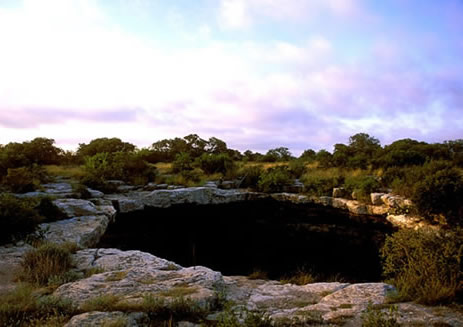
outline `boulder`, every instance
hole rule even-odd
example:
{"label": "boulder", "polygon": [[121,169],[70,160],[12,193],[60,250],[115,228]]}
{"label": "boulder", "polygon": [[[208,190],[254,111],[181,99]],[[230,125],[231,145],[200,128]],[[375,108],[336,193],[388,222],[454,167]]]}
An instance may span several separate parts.
{"label": "boulder", "polygon": [[60,182],[56,183],[51,183],[43,184],[41,185],[45,193],[46,193],[50,196],[58,196],[62,197],[69,196],[73,193],[72,185],[70,183],[64,182]]}
{"label": "boulder", "polygon": [[44,223],[39,225],[39,227],[44,233],[44,239],[51,242],[56,243],[74,242],[82,248],[95,246],[99,242],[101,237],[105,232],[109,222],[109,218],[105,215],[99,215],[97,216],[82,216],[50,223]]}
{"label": "boulder", "polygon": [[165,208],[173,205],[189,203],[200,204],[221,204],[247,200],[246,193],[238,190],[225,190],[207,187],[193,187],[191,188],[184,188],[172,190],[156,190],[146,195],[140,199],[145,206],[157,207],[161,207]]}
{"label": "boulder", "polygon": [[335,198],[344,198],[348,196],[348,191],[341,187],[339,188],[333,188],[333,192],[332,197]]}
{"label": "boulder", "polygon": [[383,193],[372,193],[370,194],[371,202],[374,205],[383,205],[384,203],[382,199],[382,196],[386,195]]}
{"label": "boulder", "polygon": [[[111,250],[114,252],[101,252],[92,264],[110,270],[102,273],[92,275],[88,278],[62,285],[53,294],[60,298],[70,300],[81,309],[87,301],[100,297],[104,288],[104,296],[114,296],[117,303],[123,303],[129,305],[136,305],[142,303],[147,294],[166,300],[166,305],[177,298],[187,298],[204,308],[215,304],[218,299],[218,290],[223,288],[224,282],[221,274],[208,268],[199,266],[184,268],[177,265],[165,266],[161,270],[159,265],[153,264],[145,264],[149,261],[163,263],[163,260],[146,253],[142,254],[138,251],[124,254],[117,250]],[[79,264],[81,268],[85,260],[81,260]],[[117,267],[121,269],[112,270]]]}
{"label": "boulder", "polygon": [[80,314],[73,317],[64,327],[102,327],[109,326],[132,327],[145,326],[149,325],[149,319],[147,314],[139,312],[129,313],[117,312],[119,311],[111,312],[105,312],[93,311]]}
{"label": "boulder", "polygon": [[95,198],[94,199],[98,198],[102,198],[104,197],[104,193],[100,191],[89,188],[87,189],[90,194],[91,198]]}
{"label": "boulder", "polygon": [[83,216],[98,215],[100,212],[93,203],[87,200],[79,199],[58,199],[53,201],[54,204],[70,218],[75,217]]}
{"label": "boulder", "polygon": [[0,247],[0,297],[5,293],[11,290],[15,287],[14,281],[16,280],[17,274],[21,269],[21,264],[23,255],[28,251],[32,249],[32,246],[25,244],[21,245],[13,246],[6,246]]}

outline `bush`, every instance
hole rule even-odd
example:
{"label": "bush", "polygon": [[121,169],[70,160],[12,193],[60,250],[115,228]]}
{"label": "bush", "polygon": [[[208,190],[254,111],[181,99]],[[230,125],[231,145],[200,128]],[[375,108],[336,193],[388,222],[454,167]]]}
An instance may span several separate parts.
{"label": "bush", "polygon": [[85,173],[81,181],[84,184],[92,188],[93,188],[108,192],[114,192],[115,190],[106,183],[107,180],[118,179],[131,183],[140,184],[146,184],[146,183],[154,180],[156,176],[156,168],[144,161],[141,155],[134,153],[116,152],[118,153],[99,153],[93,156],[86,158],[84,168]]}
{"label": "bush", "polygon": [[289,162],[289,170],[291,174],[294,178],[300,178],[307,170],[305,161],[300,159],[298,160],[293,160]]}
{"label": "bush", "polygon": [[389,279],[396,287],[398,291],[398,298],[402,300],[415,300],[420,303],[427,304],[434,304],[453,300],[460,289],[461,277],[460,265],[463,248],[463,239],[461,230],[454,232],[447,232],[441,235],[431,230],[401,230],[387,237],[381,252],[384,276]]}
{"label": "bush", "polygon": [[276,166],[278,167],[270,168],[261,174],[258,183],[258,187],[260,191],[267,192],[277,192],[282,191],[284,186],[290,184],[292,180],[290,172],[286,166]]}
{"label": "bush", "polygon": [[242,177],[242,180],[240,186],[240,187],[247,188],[257,189],[258,188],[258,184],[261,174],[262,176],[263,171],[262,167],[259,165],[255,165],[251,166],[245,167],[239,171],[239,175],[243,176]]}
{"label": "bush", "polygon": [[4,179],[3,183],[7,186],[10,191],[16,193],[23,193],[30,192],[35,190],[37,186],[34,182],[32,173],[31,173],[30,169],[23,167],[19,168],[12,168],[8,169],[7,175]]}
{"label": "bush", "polygon": [[39,223],[41,223],[43,219],[34,208],[34,202],[26,199],[19,199],[9,194],[3,193],[0,196],[0,244],[11,242],[19,239],[34,231]]}
{"label": "bush", "polygon": [[193,161],[188,153],[184,152],[181,152],[176,155],[175,159],[172,163],[172,172],[174,173],[178,173],[184,171],[192,170],[193,168]]}
{"label": "bush", "polygon": [[412,199],[416,206],[420,215],[430,218],[434,215],[442,215],[446,218],[447,222],[453,225],[462,223],[463,219],[463,178],[460,173],[456,168],[448,167],[444,167],[443,169],[439,169],[428,174],[417,184]]}
{"label": "bush", "polygon": [[332,196],[333,188],[342,185],[345,179],[341,176],[335,176],[331,177],[321,176],[313,174],[308,173],[302,176],[301,180],[305,187],[306,192],[313,195],[320,196]]}
{"label": "bush", "polygon": [[366,202],[370,202],[370,194],[380,189],[380,184],[375,177],[369,176],[359,176],[357,177],[350,177],[346,178],[344,186],[350,193],[355,191],[357,195],[357,199]]}
{"label": "bush", "polygon": [[35,249],[29,251],[24,255],[22,265],[22,279],[29,282],[40,285],[47,285],[50,279],[64,275],[72,266],[72,262],[71,253],[67,247],[49,243],[46,243]]}
{"label": "bush", "polygon": [[223,153],[217,154],[210,154],[204,153],[198,158],[199,167],[207,174],[221,173],[225,175],[227,173],[236,169],[235,165],[233,161],[228,154]]}

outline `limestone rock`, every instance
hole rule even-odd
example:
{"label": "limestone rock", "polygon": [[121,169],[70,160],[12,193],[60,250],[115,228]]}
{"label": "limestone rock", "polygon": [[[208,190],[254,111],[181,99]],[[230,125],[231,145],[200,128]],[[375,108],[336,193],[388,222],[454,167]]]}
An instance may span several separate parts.
{"label": "limestone rock", "polygon": [[96,216],[84,216],[53,222],[40,224],[39,226],[45,233],[44,238],[49,241],[55,243],[74,242],[83,248],[95,246],[99,241],[101,237],[105,232],[109,222],[109,218],[104,215],[100,215]]}
{"label": "limestone rock", "polygon": [[370,194],[371,202],[374,205],[383,205],[384,203],[382,199],[382,197],[386,194],[382,193],[372,193]]}
{"label": "limestone rock", "polygon": [[91,198],[102,198],[104,197],[104,193],[100,191],[89,188],[87,189],[90,194]]}
{"label": "limestone rock", "polygon": [[388,193],[381,196],[381,200],[382,200],[384,204],[391,208],[404,208],[404,207],[412,205],[412,202],[404,197],[401,196]]}
{"label": "limestone rock", "polygon": [[74,316],[64,327],[91,327],[118,326],[133,327],[144,326],[148,325],[148,321],[149,319],[146,313],[132,313],[128,314],[121,312],[116,311],[114,312],[106,312],[92,311]]}
{"label": "limestone rock", "polygon": [[166,260],[144,252],[134,250],[132,251],[124,251],[117,249],[86,249],[79,251],[73,255],[73,259],[78,269],[83,270],[95,267],[103,268],[106,271],[124,270],[135,267],[158,270],[178,270],[182,268],[181,266],[171,261]]}
{"label": "limestone rock", "polygon": [[52,196],[62,196],[62,197],[71,195],[73,192],[72,186],[70,183],[64,182],[60,182],[56,183],[52,183],[44,184],[41,185],[44,190],[45,193]]}
{"label": "limestone rock", "polygon": [[335,198],[344,198],[348,196],[348,191],[341,187],[339,188],[333,188],[333,192],[332,197]]}
{"label": "limestone rock", "polygon": [[194,187],[192,188],[184,188],[172,190],[157,190],[148,194],[141,199],[145,206],[158,207],[170,207],[171,205],[188,203],[201,204],[216,204],[227,203],[246,200],[246,193],[236,190],[225,190],[206,187]]}
{"label": "limestone rock", "polygon": [[140,304],[147,294],[160,298],[166,299],[166,306],[171,301],[180,297],[188,298],[201,307],[205,307],[216,302],[218,297],[217,289],[223,284],[222,275],[207,268],[199,266],[179,269],[181,270],[159,270],[149,267],[142,268],[134,266],[123,270],[106,272],[95,274],[88,278],[60,286],[53,294],[57,297],[70,300],[80,308],[89,300],[97,298],[102,294],[116,297],[118,303],[135,304]]}
{"label": "limestone rock", "polygon": [[97,215],[100,213],[93,203],[87,200],[79,199],[58,199],[53,201],[54,204],[66,214],[69,218],[82,216],[86,216]]}
{"label": "limestone rock", "polygon": [[33,247],[26,244],[21,246],[6,246],[0,247],[0,296],[6,292],[12,290],[15,286],[14,281],[17,274],[20,270],[23,255]]}
{"label": "limestone rock", "polygon": [[139,304],[147,294],[163,298],[168,301],[180,297],[189,298],[202,307],[211,304],[217,300],[218,289],[222,288],[224,283],[221,274],[208,268],[199,266],[184,268],[172,262],[138,251],[122,251],[115,249],[88,249],[77,252],[73,257],[78,269],[82,270],[94,267],[99,267],[103,269],[103,273],[95,274],[88,278],[60,286],[53,294],[59,297],[72,300],[76,305],[81,306],[87,301],[97,297],[102,294],[115,296],[122,302],[130,304]]}

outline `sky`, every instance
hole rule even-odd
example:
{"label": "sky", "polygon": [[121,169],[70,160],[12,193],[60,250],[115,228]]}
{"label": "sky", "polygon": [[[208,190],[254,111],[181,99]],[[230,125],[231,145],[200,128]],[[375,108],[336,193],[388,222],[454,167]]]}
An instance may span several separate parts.
{"label": "sky", "polygon": [[118,137],[142,148],[164,138],[182,137],[194,133],[205,139],[213,136],[224,140],[230,148],[263,152],[284,145],[296,156],[307,148],[332,150],[335,143],[347,143],[350,136],[360,132],[376,137],[385,145],[399,139],[410,138],[431,143],[463,138],[463,0],[108,0],[0,0],[0,144],[26,141],[38,137],[53,138],[58,146],[76,150],[77,145],[101,137]]}

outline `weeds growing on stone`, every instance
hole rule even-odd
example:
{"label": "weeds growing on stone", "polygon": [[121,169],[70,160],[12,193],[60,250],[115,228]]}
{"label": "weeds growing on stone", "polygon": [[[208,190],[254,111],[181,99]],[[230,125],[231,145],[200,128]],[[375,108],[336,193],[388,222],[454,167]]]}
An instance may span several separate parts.
{"label": "weeds growing on stone", "polygon": [[362,327],[400,327],[400,325],[397,321],[397,306],[390,306],[388,312],[386,313],[377,308],[372,304],[370,303],[367,308],[367,309],[362,315]]}
{"label": "weeds growing on stone", "polygon": [[62,246],[50,243],[46,243],[35,249],[30,250],[24,255],[22,265],[22,273],[19,279],[32,283],[40,285],[47,285],[51,277],[52,278],[57,278],[57,276],[62,276],[71,268],[72,264],[71,252],[69,250],[66,246]]}
{"label": "weeds growing on stone", "polygon": [[61,325],[76,313],[75,307],[68,301],[61,300],[49,295],[42,295],[31,285],[21,284],[14,290],[0,298],[0,326],[54,326]]}

